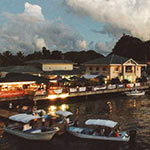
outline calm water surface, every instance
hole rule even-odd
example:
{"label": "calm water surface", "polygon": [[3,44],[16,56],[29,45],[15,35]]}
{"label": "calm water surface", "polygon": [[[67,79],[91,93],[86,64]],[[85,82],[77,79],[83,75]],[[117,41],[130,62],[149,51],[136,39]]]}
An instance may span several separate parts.
{"label": "calm water surface", "polygon": [[120,144],[116,144],[105,142],[94,141],[88,140],[82,140],[71,136],[66,133],[66,134],[60,136],[56,136],[51,142],[40,142],[28,141],[2,132],[1,125],[2,127],[5,121],[0,120],[0,150],[58,150],[60,149],[65,150],[108,150],[118,150],[116,149],[123,150],[150,150],[150,95],[146,95],[142,97],[126,97],[118,95],[114,97],[105,97],[101,98],[95,97],[91,97],[85,100],[84,98],[71,101],[62,101],[55,103],[56,102],[43,104],[37,104],[38,108],[43,108],[47,111],[54,110],[58,110],[65,106],[67,110],[69,110],[77,114],[78,119],[81,126],[84,126],[85,121],[90,118],[97,118],[110,119],[121,123],[121,129],[126,130],[136,129],[137,132],[136,143],[133,147],[129,147],[127,143]]}

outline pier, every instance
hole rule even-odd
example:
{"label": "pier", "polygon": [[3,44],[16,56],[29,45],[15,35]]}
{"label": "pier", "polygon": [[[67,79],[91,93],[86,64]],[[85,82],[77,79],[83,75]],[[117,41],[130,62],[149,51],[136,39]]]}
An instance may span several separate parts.
{"label": "pier", "polygon": [[136,90],[144,90],[149,91],[150,89],[150,83],[133,83],[129,84],[113,84],[98,86],[100,85],[94,86],[88,86],[78,87],[80,86],[72,87],[51,87],[51,89],[44,90],[33,92],[29,95],[30,94],[26,94],[19,96],[7,96],[7,91],[4,98],[3,94],[0,95],[0,102],[10,102],[19,101],[20,103],[24,101],[37,102],[35,101],[46,100],[50,100],[72,98],[85,96],[86,97],[94,95],[101,95],[115,93],[122,93],[127,91]]}
{"label": "pier", "polygon": [[[79,92],[71,93],[67,93],[66,97],[71,97],[69,98],[74,97],[86,96],[95,95],[100,95],[110,93],[118,93],[134,90],[148,90],[150,86],[149,85],[145,85],[145,86],[129,87],[131,88],[127,87],[129,88],[123,88],[107,89],[97,91],[93,91]],[[61,94],[56,94],[58,95],[54,95],[54,97],[51,97],[47,95],[45,96],[35,96],[33,99],[33,101],[45,100],[52,99],[63,99],[61,96]]]}

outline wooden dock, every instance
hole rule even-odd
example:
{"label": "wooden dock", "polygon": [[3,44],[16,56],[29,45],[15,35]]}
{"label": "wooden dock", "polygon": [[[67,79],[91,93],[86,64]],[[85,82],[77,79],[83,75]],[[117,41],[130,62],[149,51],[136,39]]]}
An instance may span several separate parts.
{"label": "wooden dock", "polygon": [[[68,93],[67,97],[77,97],[84,96],[104,94],[111,93],[123,92],[137,89],[138,90],[150,90],[149,88],[150,88],[147,84],[146,86],[133,87],[129,88],[122,88],[110,89],[95,91],[80,92],[72,93]],[[9,110],[0,109],[0,117],[8,119],[6,118],[9,118],[9,116],[14,115],[19,113],[17,112],[16,112]],[[39,100],[46,100],[50,99],[47,95],[45,96],[38,96],[34,97],[33,101],[35,101],[35,102]],[[59,95],[58,96],[57,94],[58,98],[60,98]]]}
{"label": "wooden dock", "polygon": [[[110,89],[95,91],[79,92],[72,93],[68,93],[67,97],[78,97],[83,96],[96,95],[100,95],[110,93],[118,93],[134,90],[146,90],[150,88],[150,87],[149,85],[145,85],[145,86],[132,87],[128,88],[120,88]],[[35,96],[33,99],[33,101],[44,100],[52,99],[47,95],[43,96]],[[58,98],[54,98],[57,99],[59,98],[59,94],[58,96],[57,94]]]}
{"label": "wooden dock", "polygon": [[[118,93],[122,93],[126,91],[137,90],[145,90],[150,91],[150,85],[142,85],[144,86],[129,87],[131,88],[127,87],[129,88],[124,87],[120,88],[104,89],[99,90],[95,91],[90,90],[92,91],[79,92],[81,91],[66,93],[67,94],[66,98],[71,98],[75,97],[73,98],[78,97],[76,98],[83,96],[87,96],[85,97],[92,95],[98,95]],[[15,97],[11,98],[3,98],[1,99],[0,97],[0,102],[7,102],[20,101],[21,104],[21,101],[29,101],[27,102],[32,101],[30,102],[34,101],[35,102],[41,100],[49,100],[53,99],[51,100],[58,99],[63,99],[63,97],[61,97],[61,94],[56,94],[54,98],[50,97],[52,95],[48,95],[36,96],[29,97],[26,99],[20,99],[19,97],[13,98]]]}
{"label": "wooden dock", "polygon": [[8,119],[9,117],[9,116],[18,114],[18,112],[14,112],[9,110],[0,109],[0,117]]}

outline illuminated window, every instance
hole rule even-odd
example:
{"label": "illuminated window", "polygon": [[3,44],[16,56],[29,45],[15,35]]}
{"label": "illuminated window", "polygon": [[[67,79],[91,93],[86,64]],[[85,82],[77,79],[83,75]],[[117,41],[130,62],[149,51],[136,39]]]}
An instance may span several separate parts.
{"label": "illuminated window", "polygon": [[106,67],[101,68],[104,70],[102,71],[106,71],[107,70]]}
{"label": "illuminated window", "polygon": [[119,71],[119,67],[117,67],[116,66],[115,71]]}
{"label": "illuminated window", "polygon": [[132,66],[126,66],[126,72],[128,73],[132,73]]}

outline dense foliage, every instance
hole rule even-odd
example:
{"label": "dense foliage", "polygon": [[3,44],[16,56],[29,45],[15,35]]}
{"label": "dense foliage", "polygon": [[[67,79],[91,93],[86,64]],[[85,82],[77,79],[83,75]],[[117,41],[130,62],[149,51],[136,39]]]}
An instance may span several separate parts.
{"label": "dense foliage", "polygon": [[150,41],[147,41],[145,42],[137,38],[131,36],[125,35],[124,34],[116,44],[112,51],[112,53],[115,54],[125,57],[130,58],[132,58],[137,61],[141,61],[143,62],[150,61]]}
{"label": "dense foliage", "polygon": [[[57,50],[51,51],[43,47],[41,51],[35,51],[32,53],[25,56],[21,51],[20,51],[14,55],[9,51],[6,51],[2,53],[0,53],[0,66],[19,65],[21,65],[23,62],[31,60],[46,59],[62,59],[69,60],[75,63],[80,64],[85,62],[91,60],[104,57],[103,55],[93,50],[83,51],[71,51],[63,53],[62,51]],[[113,54],[119,55],[123,57],[132,58],[137,61],[145,62],[150,61],[150,41],[147,41],[145,42],[137,38],[127,35],[123,35],[118,41],[112,50],[112,52],[108,55]]]}
{"label": "dense foliage", "polygon": [[32,60],[45,59],[62,59],[69,60],[75,63],[80,64],[93,59],[104,57],[103,55],[96,52],[92,50],[86,51],[72,51],[64,53],[58,50],[50,51],[44,47],[43,46],[42,51],[35,51],[34,53],[30,54],[29,54],[25,56],[21,51],[14,55],[9,51],[5,51],[5,52],[1,54],[0,52],[0,66],[18,65],[20,65],[24,63],[26,61]]}

